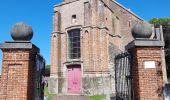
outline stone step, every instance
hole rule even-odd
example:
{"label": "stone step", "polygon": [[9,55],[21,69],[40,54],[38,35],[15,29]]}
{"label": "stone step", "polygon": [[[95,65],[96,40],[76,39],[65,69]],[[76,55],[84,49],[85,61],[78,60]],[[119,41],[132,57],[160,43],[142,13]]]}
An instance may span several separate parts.
{"label": "stone step", "polygon": [[88,97],[89,96],[85,96],[71,95],[62,95],[60,96],[55,96],[51,99],[54,100],[89,100]]}

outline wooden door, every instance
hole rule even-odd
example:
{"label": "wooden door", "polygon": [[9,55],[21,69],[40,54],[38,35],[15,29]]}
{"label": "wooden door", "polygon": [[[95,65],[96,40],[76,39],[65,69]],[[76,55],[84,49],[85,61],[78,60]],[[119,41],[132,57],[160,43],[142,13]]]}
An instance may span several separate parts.
{"label": "wooden door", "polygon": [[68,93],[80,93],[81,81],[80,83],[81,77],[81,68],[77,66],[70,66],[72,67],[68,67]]}

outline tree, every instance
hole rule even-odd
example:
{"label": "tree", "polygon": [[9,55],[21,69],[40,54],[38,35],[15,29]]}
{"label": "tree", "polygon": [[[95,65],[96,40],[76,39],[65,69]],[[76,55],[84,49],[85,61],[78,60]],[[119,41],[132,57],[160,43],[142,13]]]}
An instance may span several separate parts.
{"label": "tree", "polygon": [[46,77],[50,76],[50,69],[51,65],[46,65],[45,68],[45,76],[48,76]]}
{"label": "tree", "polygon": [[170,18],[154,18],[148,21],[152,24],[154,24],[155,27],[159,27],[158,26],[162,25],[163,30],[163,34],[165,43],[165,56],[167,68],[167,74],[169,78],[170,76],[168,73],[170,73]]}
{"label": "tree", "polygon": [[163,29],[164,36],[166,34],[170,34],[170,18],[154,18],[149,21],[150,23],[155,25],[155,27],[160,26],[158,25],[162,25]]}

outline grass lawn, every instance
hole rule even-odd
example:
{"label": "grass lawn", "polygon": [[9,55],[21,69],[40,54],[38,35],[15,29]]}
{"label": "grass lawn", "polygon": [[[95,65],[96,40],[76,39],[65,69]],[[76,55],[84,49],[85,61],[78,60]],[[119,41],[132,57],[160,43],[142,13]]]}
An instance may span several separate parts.
{"label": "grass lawn", "polygon": [[[52,100],[52,97],[57,94],[53,94],[49,93],[48,88],[49,87],[44,87],[44,96],[47,96],[48,98],[48,100]],[[96,95],[95,96],[91,96],[90,95],[89,100],[105,100],[105,96],[101,95]]]}
{"label": "grass lawn", "polygon": [[48,88],[49,87],[44,87],[44,96],[47,96],[48,98],[48,100],[52,100],[52,97],[57,94],[53,94],[49,93]]}
{"label": "grass lawn", "polygon": [[94,95],[96,96],[92,96],[88,97],[91,99],[89,100],[104,100],[105,98],[105,96],[101,95]]}

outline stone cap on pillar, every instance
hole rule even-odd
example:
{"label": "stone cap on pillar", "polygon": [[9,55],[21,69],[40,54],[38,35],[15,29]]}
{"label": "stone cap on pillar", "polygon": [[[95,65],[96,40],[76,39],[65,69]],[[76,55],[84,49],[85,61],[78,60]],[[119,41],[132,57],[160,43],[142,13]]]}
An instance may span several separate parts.
{"label": "stone cap on pillar", "polygon": [[11,31],[11,36],[14,41],[22,41],[20,42],[25,41],[30,41],[32,39],[33,35],[33,31],[32,27],[22,22],[18,22],[20,23],[16,23],[13,27]]}
{"label": "stone cap on pillar", "polygon": [[20,23],[16,23],[13,27],[11,31],[11,36],[14,41],[7,41],[4,43],[0,43],[0,49],[32,49],[37,50],[35,51],[39,53],[40,52],[39,48],[32,43],[30,42],[33,36],[33,31],[32,27],[22,22],[18,22]]}
{"label": "stone cap on pillar", "polygon": [[[126,51],[127,50],[134,47],[164,47],[165,45],[164,41],[163,39],[159,39],[159,37],[155,35],[154,28],[153,30],[152,25],[147,22],[141,22],[143,23],[138,23],[134,25],[132,29],[131,28],[132,35],[134,38],[134,40],[125,46]],[[163,37],[163,34],[161,31],[156,33],[159,34],[160,37],[162,35]],[[157,38],[151,38],[151,34],[152,35],[155,37]]]}
{"label": "stone cap on pillar", "polygon": [[35,48],[38,53],[40,50],[39,48],[32,43],[31,42],[21,41],[14,41],[10,42],[12,41],[8,41],[4,43],[0,43],[0,49],[30,49]]}
{"label": "stone cap on pillar", "polygon": [[125,47],[126,51],[127,50],[134,47],[164,47],[165,45],[164,41],[162,41],[154,39],[137,39],[135,40],[134,40],[131,42],[126,46]]}

